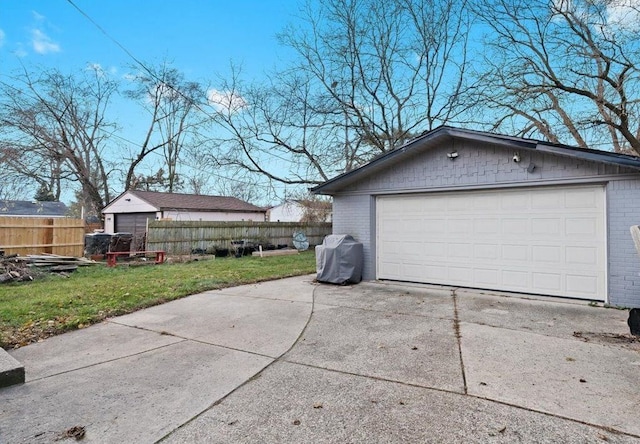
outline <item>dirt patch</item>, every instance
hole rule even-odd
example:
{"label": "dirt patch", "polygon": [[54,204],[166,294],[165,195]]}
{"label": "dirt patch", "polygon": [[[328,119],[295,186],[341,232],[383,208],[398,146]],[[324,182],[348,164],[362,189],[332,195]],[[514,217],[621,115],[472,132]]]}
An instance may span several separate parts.
{"label": "dirt patch", "polygon": [[587,332],[575,331],[573,334],[574,337],[581,339],[586,342],[591,342],[610,345],[616,345],[640,352],[640,337],[633,336],[629,334],[594,332]]}

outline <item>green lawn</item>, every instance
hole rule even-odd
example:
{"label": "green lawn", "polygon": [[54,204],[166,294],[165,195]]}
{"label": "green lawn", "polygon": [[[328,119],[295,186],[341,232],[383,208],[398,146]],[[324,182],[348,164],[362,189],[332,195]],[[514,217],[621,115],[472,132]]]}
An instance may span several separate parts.
{"label": "green lawn", "polygon": [[81,268],[65,278],[53,274],[33,282],[0,285],[0,346],[7,348],[24,345],[52,335],[87,326],[109,317],[123,314],[203,291],[311,273],[315,272],[315,257],[312,250],[296,255],[263,258],[255,257],[229,258],[173,264],[135,266],[118,265],[114,269],[101,265]]}

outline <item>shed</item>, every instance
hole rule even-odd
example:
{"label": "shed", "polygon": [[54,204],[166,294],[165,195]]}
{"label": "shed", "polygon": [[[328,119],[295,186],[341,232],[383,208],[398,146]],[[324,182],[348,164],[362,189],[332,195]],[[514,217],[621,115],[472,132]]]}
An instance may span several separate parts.
{"label": "shed", "polygon": [[121,194],[105,207],[103,211],[105,218],[105,233],[128,232],[138,236],[146,232],[148,220],[205,221],[265,221],[266,210],[234,197],[224,196],[215,196],[130,190]]}
{"label": "shed", "polygon": [[377,279],[565,297],[597,301],[625,307],[640,307],[640,264],[628,228],[640,222],[640,161],[638,157],[445,126],[436,129],[374,159],[365,165],[336,177],[314,188],[313,193],[333,196],[333,233],[350,234],[364,245],[364,279]]}

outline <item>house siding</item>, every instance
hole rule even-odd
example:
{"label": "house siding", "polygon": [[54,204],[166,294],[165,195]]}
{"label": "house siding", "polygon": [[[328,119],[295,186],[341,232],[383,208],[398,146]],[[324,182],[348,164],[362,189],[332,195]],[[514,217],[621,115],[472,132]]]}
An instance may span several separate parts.
{"label": "house siding", "polygon": [[265,220],[265,213],[249,212],[236,212],[214,211],[182,211],[172,210],[163,212],[162,218],[180,221],[255,221],[260,222]]}
{"label": "house siding", "polygon": [[[364,279],[375,279],[375,196],[385,194],[483,189],[494,187],[535,186],[577,183],[599,183],[606,184],[609,265],[608,276],[609,301],[612,305],[640,307],[640,262],[629,232],[629,226],[640,223],[640,173],[630,168],[528,150],[513,149],[502,146],[456,140],[420,153],[418,149],[414,154],[406,156],[403,161],[353,183],[334,195],[334,234],[351,234],[364,245],[365,259],[363,274]],[[452,162],[446,154],[456,150],[459,156]],[[519,164],[512,161],[515,151],[521,156]],[[536,165],[532,173],[527,170],[530,164]]]}

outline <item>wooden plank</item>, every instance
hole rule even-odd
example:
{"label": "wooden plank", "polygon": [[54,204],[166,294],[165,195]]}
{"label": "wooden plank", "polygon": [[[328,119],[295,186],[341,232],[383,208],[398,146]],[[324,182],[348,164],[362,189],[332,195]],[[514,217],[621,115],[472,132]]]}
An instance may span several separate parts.
{"label": "wooden plank", "polygon": [[188,254],[194,249],[210,250],[214,247],[220,248],[233,249],[232,241],[244,240],[256,245],[265,245],[269,244],[278,245],[285,244],[291,246],[293,233],[297,231],[304,231],[311,245],[320,244],[326,235],[332,232],[332,223],[293,223],[271,222],[249,222],[245,221],[231,222],[207,221],[150,221],[147,240],[149,249],[162,249],[171,254]]}
{"label": "wooden plank", "polygon": [[67,254],[73,256],[82,256],[84,251],[84,221],[79,219],[59,218],[0,217],[0,248],[7,254],[54,253]]}
{"label": "wooden plank", "polygon": [[298,250],[282,249],[284,250],[275,250],[261,251],[263,252],[256,251],[252,253],[252,256],[264,257],[277,256],[292,255],[299,254]]}

